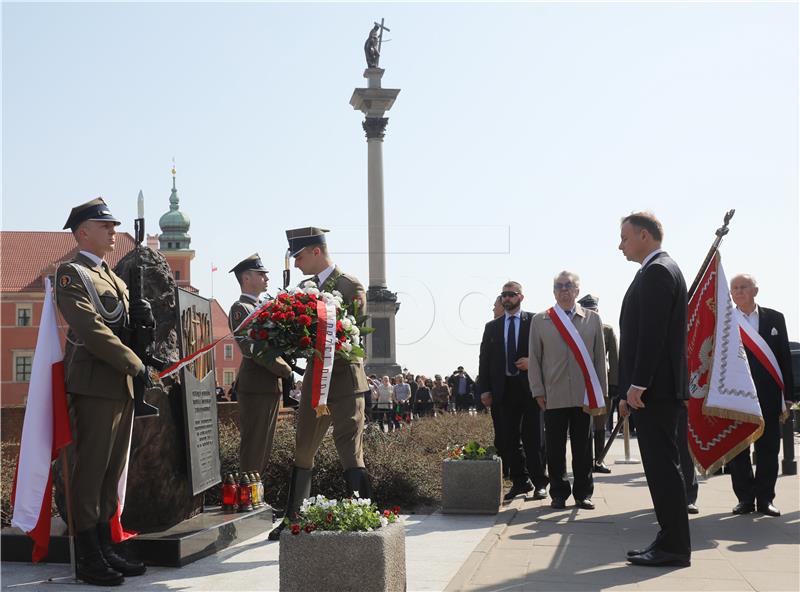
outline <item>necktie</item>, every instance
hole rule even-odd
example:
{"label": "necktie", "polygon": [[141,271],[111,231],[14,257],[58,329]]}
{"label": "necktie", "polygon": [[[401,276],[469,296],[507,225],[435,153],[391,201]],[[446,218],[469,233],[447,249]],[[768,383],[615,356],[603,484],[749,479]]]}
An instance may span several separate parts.
{"label": "necktie", "polygon": [[320,285],[319,275],[314,275],[311,280],[313,282],[317,285],[318,288],[322,287]]}
{"label": "necktie", "polygon": [[515,362],[517,358],[516,329],[515,324],[516,320],[516,316],[509,316],[509,325],[507,335],[506,354],[507,366],[507,370],[510,375],[516,375],[518,372]]}

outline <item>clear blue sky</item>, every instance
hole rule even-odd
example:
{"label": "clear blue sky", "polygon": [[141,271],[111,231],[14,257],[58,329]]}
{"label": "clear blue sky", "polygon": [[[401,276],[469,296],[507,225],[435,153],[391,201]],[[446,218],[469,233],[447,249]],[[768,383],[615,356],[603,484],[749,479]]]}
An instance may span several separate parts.
{"label": "clear blue sky", "polygon": [[582,276],[582,291],[600,295],[601,316],[615,326],[622,296],[637,268],[617,251],[619,218],[635,209],[651,209],[666,227],[665,245],[691,282],[726,209],[738,210],[722,249],[727,275],[746,270],[758,276],[761,303],[785,312],[791,339],[800,340],[798,305],[798,13],[797,3],[598,3],[420,4],[2,3],[3,194],[2,227],[9,230],[60,230],[70,207],[101,194],[132,233],[138,189],[144,190],[149,234],[168,207],[171,159],[176,158],[181,206],[192,220],[193,283],[210,296],[212,262],[221,268],[214,276],[214,295],[227,307],[239,295],[234,278],[226,272],[239,260],[257,250],[272,272],[272,289],[280,283],[286,227],[327,226],[335,262],[367,283],[366,144],[359,114],[348,105],[354,87],[365,85],[363,44],[373,20],[384,18],[391,29],[381,57],[385,86],[403,89],[390,113],[384,148],[389,287],[400,293],[398,362],[419,373],[447,373],[460,364],[475,373],[481,332],[502,283],[512,277],[525,285],[525,308],[536,312],[552,304],[552,276],[566,268]]}

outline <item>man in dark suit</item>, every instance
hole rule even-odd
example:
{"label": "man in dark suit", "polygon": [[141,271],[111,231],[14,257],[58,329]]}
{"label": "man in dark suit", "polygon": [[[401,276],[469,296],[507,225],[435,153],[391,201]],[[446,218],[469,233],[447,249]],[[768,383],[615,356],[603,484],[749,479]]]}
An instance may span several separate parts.
{"label": "man in dark suit", "polygon": [[664,565],[689,566],[691,552],[686,493],[680,465],[676,434],[680,408],[688,398],[687,337],[687,288],[679,267],[661,248],[663,229],[660,222],[650,213],[640,211],[622,219],[620,249],[627,259],[641,265],[623,300],[620,317],[620,343],[619,390],[621,397],[619,411],[623,417],[632,412],[636,419],[639,448],[656,515],[661,529],[654,542],[645,549],[627,552],[630,563],[649,566]]}
{"label": "man in dark suit", "polygon": [[534,499],[545,499],[548,482],[541,433],[541,416],[539,408],[532,397],[528,380],[528,352],[531,317],[529,313],[521,310],[521,303],[524,298],[521,285],[510,280],[503,287],[501,294],[505,314],[486,324],[480,348],[478,393],[485,407],[496,406],[492,413],[499,411],[499,420],[503,445],[501,449],[503,462],[508,465],[513,485],[504,499],[510,500],[535,488]]}
{"label": "man in dark suit", "polygon": [[[780,511],[773,505],[778,469],[778,458],[780,443],[781,390],[766,368],[748,349],[747,355],[764,420],[764,432],[755,443],[757,464],[754,478],[750,459],[749,446],[733,459],[728,465],[734,490],[739,502],[733,510],[733,514],[746,514],[756,510],[768,516],[780,516]],[[758,293],[758,287],[754,277],[741,273],[732,279],[730,285],[732,299],[745,318],[757,331],[772,351],[778,363],[784,384],[784,397],[789,401],[793,396],[793,378],[788,337],[784,316],[780,312],[756,305],[755,298]]]}

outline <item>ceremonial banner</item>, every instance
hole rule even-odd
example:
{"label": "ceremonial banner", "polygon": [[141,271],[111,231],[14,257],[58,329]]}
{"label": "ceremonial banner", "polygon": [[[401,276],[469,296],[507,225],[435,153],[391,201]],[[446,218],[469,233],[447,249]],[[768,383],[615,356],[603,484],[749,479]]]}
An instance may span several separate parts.
{"label": "ceremonial banner", "polygon": [[316,412],[317,417],[330,414],[327,404],[327,400],[333,367],[336,339],[336,306],[333,301],[319,300],[316,303],[318,322],[316,341],[316,349],[322,359],[316,360],[313,367],[312,388],[312,407]]}
{"label": "ceremonial banner", "polygon": [[575,326],[569,319],[566,314],[559,306],[549,308],[547,312],[555,327],[573,354],[580,368],[584,378],[585,387],[583,407],[584,411],[591,415],[600,415],[605,413],[605,404],[601,385],[590,355],[583,340],[579,334]]}
{"label": "ceremonial banner", "polygon": [[688,403],[688,429],[689,449],[700,472],[707,475],[734,457],[762,434],[764,422],[739,329],[739,319],[731,300],[727,282],[720,260],[720,253],[716,252],[705,271],[689,303],[688,314],[688,360],[690,399]]}

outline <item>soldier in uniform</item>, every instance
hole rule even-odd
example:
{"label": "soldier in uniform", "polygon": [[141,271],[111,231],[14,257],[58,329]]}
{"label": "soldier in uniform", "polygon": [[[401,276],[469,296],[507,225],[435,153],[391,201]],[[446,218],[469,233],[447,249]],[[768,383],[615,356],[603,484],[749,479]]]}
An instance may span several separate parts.
{"label": "soldier in uniform", "polygon": [[133,380],[141,381],[147,386],[152,386],[144,362],[125,343],[131,320],[153,323],[151,311],[146,301],[130,309],[127,286],[109,267],[102,258],[114,249],[116,228],[121,223],[113,217],[103,199],[98,198],[73,208],[64,227],[71,230],[78,244],[79,251],[72,260],[59,266],[56,275],[56,300],[58,308],[69,327],[65,355],[65,379],[73,430],[72,505],[76,530],[77,554],[77,577],[92,585],[120,585],[126,576],[142,575],[147,570],[142,563],[125,559],[112,548],[110,522],[118,507],[117,486],[127,460],[134,411]]}
{"label": "soldier in uniform", "polygon": [[[618,364],[618,350],[617,339],[613,329],[610,325],[603,323],[602,327],[607,363],[607,373],[608,395],[605,399],[606,414],[593,416],[594,461],[592,471],[598,473],[608,474],[612,471],[599,458],[605,446],[605,427],[608,418],[613,412],[613,405],[616,405]],[[598,313],[599,298],[587,294],[577,302],[584,308]]]}
{"label": "soldier in uniform", "polygon": [[[237,400],[239,411],[241,440],[240,455],[240,471],[265,474],[272,447],[282,395],[282,379],[288,379],[293,374],[290,366],[280,357],[268,362],[252,357],[252,341],[246,337],[235,337],[243,356],[236,381]],[[261,302],[260,297],[266,290],[268,282],[267,271],[257,253],[238,263],[229,273],[234,273],[241,288],[241,297],[230,307],[229,326],[234,332]]]}
{"label": "soldier in uniform", "polygon": [[[362,437],[364,428],[365,393],[369,388],[362,361],[351,363],[336,357],[333,367],[327,402],[330,414],[317,417],[312,405],[311,391],[313,382],[310,378],[304,379],[298,414],[295,457],[285,515],[291,517],[299,508],[302,500],[310,496],[312,470],[316,453],[329,426],[333,424],[333,437],[344,472],[344,478],[350,493],[357,491],[362,498],[371,497],[371,488],[363,457]],[[311,227],[286,231],[291,256],[295,258],[295,266],[308,275],[321,291],[331,292],[335,290],[342,294],[346,306],[357,304],[359,314],[364,314],[366,307],[366,296],[363,286],[357,278],[341,271],[332,261],[328,253],[325,236],[327,230]],[[306,377],[312,376],[316,359],[310,358],[306,370]],[[270,533],[270,540],[279,539],[282,524]]]}

